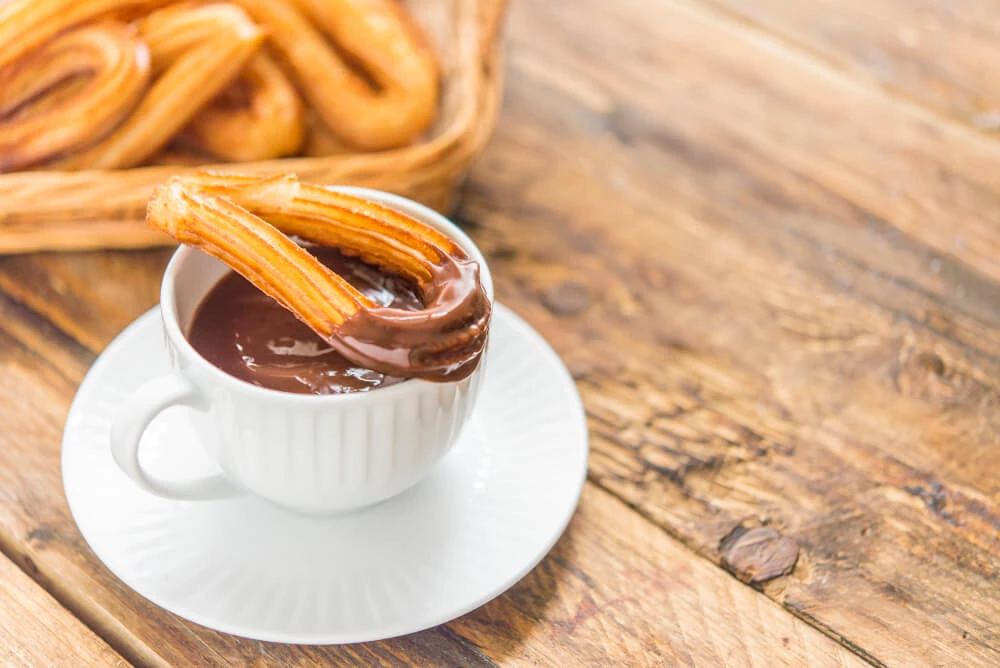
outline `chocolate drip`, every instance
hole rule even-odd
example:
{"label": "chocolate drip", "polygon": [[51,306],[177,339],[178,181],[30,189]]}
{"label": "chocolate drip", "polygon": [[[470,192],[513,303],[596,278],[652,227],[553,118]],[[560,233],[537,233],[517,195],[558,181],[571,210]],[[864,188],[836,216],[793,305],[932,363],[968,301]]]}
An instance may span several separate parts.
{"label": "chocolate drip", "polygon": [[[385,374],[350,360],[293,315],[238,274],[230,272],[218,282],[200,304],[192,321],[188,337],[192,345],[206,360],[232,376],[259,386],[287,392],[311,394],[335,394],[364,391],[395,384],[406,380],[400,375]],[[310,248],[311,252],[325,265],[343,277],[369,299],[394,311],[413,314],[423,308],[423,301],[418,289],[404,280],[384,275],[376,269],[330,248]]]}
{"label": "chocolate drip", "polygon": [[434,268],[431,280],[420,287],[425,307],[417,312],[388,306],[360,310],[340,325],[329,343],[347,357],[359,363],[387,374],[437,381],[452,381],[466,377],[474,371],[485,346],[491,309],[489,300],[480,282],[478,264],[463,255],[457,253],[444,257]]}

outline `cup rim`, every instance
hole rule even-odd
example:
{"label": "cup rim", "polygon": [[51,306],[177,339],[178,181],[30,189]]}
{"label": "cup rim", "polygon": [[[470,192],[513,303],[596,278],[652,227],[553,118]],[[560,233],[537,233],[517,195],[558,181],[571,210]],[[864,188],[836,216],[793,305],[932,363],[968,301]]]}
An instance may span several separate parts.
{"label": "cup rim", "polygon": [[[166,333],[180,352],[217,382],[236,392],[244,392],[272,401],[319,404],[324,403],[338,404],[391,398],[412,393],[418,393],[432,386],[443,387],[464,381],[471,377],[454,381],[438,382],[414,378],[386,387],[375,388],[369,391],[322,395],[293,393],[255,385],[228,374],[206,360],[188,340],[180,326],[175,295],[176,289],[176,278],[186,257],[203,251],[181,244],[171,257],[163,274],[160,293],[160,312]],[[420,203],[392,193],[358,186],[326,186],[333,190],[366,198],[397,209],[407,215],[413,216],[444,233],[461,246],[480,267],[480,279],[492,307],[494,306],[494,292],[491,272],[480,250],[467,234],[447,217]],[[485,362],[485,347],[473,375],[481,373]]]}

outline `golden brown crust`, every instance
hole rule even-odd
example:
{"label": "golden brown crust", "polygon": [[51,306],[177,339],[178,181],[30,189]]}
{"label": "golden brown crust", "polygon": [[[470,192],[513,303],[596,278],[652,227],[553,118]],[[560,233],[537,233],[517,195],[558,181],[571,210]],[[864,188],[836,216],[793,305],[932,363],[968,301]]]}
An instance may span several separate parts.
{"label": "golden brown crust", "polygon": [[[377,150],[404,145],[414,139],[430,125],[436,111],[439,75],[435,58],[414,24],[393,0],[233,0],[269,31],[271,45],[319,116],[334,135],[349,146],[369,150]],[[346,53],[363,68],[374,87],[338,54],[338,50]],[[336,49],[327,42],[328,38],[336,44]]]}
{"label": "golden brown crust", "polygon": [[174,6],[154,12],[139,22],[139,33],[149,46],[153,71],[160,73],[131,116],[112,133],[87,150],[50,164],[55,169],[110,169],[131,167],[141,164],[157,153],[212,99],[233,80],[259,49],[265,35],[245,13],[231,5],[218,3],[199,6]]}
{"label": "golden brown crust", "polygon": [[[47,169],[114,169],[145,165],[175,138],[221,161],[244,162],[269,160],[301,153],[315,157],[359,150],[380,150],[410,144],[429,127],[438,107],[439,68],[427,40],[396,0],[219,0],[180,2],[169,0],[0,0],[0,107],[0,172],[41,166]],[[305,117],[304,100],[308,102],[309,128]],[[139,33],[125,35],[130,25]]]}
{"label": "golden brown crust", "polygon": [[24,58],[30,53],[67,29],[97,18],[120,12],[152,7],[159,3],[153,0],[6,0],[0,4],[0,68],[4,68]]}
{"label": "golden brown crust", "polygon": [[312,108],[307,108],[305,115],[305,141],[303,149],[303,154],[309,157],[324,157],[334,155],[340,155],[351,152],[351,149],[334,135]]}
{"label": "golden brown crust", "polygon": [[227,197],[221,196],[197,177],[175,177],[155,190],[147,211],[147,223],[181,242],[197,247],[226,263],[322,335],[331,336],[334,328],[369,301],[278,230]]}
{"label": "golden brown crust", "polygon": [[302,101],[294,86],[271,55],[261,50],[250,62],[234,84],[230,85],[216,100],[198,113],[184,131],[184,137],[197,147],[226,161],[245,162],[274,159],[294,154],[302,147],[305,133]]}
{"label": "golden brown crust", "polygon": [[148,86],[150,66],[148,49],[134,30],[121,23],[106,21],[59,35],[18,63],[0,72],[0,171],[23,169],[59,155],[84,147],[108,134],[135,108]]}
{"label": "golden brown crust", "polygon": [[[299,183],[293,175],[259,178],[203,172],[195,176],[175,177],[156,190],[147,209],[147,223],[183,243],[195,246],[225,262],[356,362],[387,373],[445,379],[453,372],[470,373],[485,343],[490,307],[478,280],[478,267],[447,235],[385,206],[321,187]],[[379,307],[289,238],[289,233],[312,243],[333,247],[414,282],[421,290],[428,308],[416,314]],[[399,349],[408,351],[401,362]],[[379,354],[391,349],[389,357]]]}

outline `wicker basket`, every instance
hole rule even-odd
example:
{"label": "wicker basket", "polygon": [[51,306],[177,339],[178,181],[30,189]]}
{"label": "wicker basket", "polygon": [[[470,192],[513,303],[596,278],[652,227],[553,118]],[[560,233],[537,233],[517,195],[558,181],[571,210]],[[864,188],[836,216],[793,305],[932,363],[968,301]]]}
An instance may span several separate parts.
{"label": "wicker basket", "polygon": [[[438,120],[422,144],[376,153],[343,154],[320,158],[298,158],[243,164],[210,165],[209,168],[263,174],[293,171],[305,182],[370,186],[407,196],[445,213],[452,205],[455,192],[472,158],[483,148],[494,126],[502,92],[499,31],[506,0],[412,0],[407,4],[436,44],[442,67],[442,94]],[[153,187],[172,175],[197,168],[188,167],[156,166],[117,171],[25,172],[0,175],[0,253],[109,248],[136,248],[172,244],[169,238],[144,226],[144,207]]]}

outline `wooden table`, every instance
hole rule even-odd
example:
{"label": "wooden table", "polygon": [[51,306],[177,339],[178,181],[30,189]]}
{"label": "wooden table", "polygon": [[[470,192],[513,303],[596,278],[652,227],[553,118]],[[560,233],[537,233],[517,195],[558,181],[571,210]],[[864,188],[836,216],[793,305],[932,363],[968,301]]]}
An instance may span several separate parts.
{"label": "wooden table", "polygon": [[168,251],[0,258],[0,663],[34,665],[119,663],[197,665],[346,663],[608,665],[1000,665],[1000,235],[1000,1],[880,0],[583,0],[567,3],[520,0],[509,17],[506,107],[495,138],[472,173],[457,217],[483,246],[498,280],[498,296],[544,333],[570,366],[587,407],[592,437],[590,475],[577,515],[550,556],[510,592],[457,621],[414,636],[356,646],[316,648],[259,643],[205,630],[154,607],[119,583],[85,546],[67,511],[59,475],[59,439],[70,400],[92,360],[122,327],[153,304]]}

